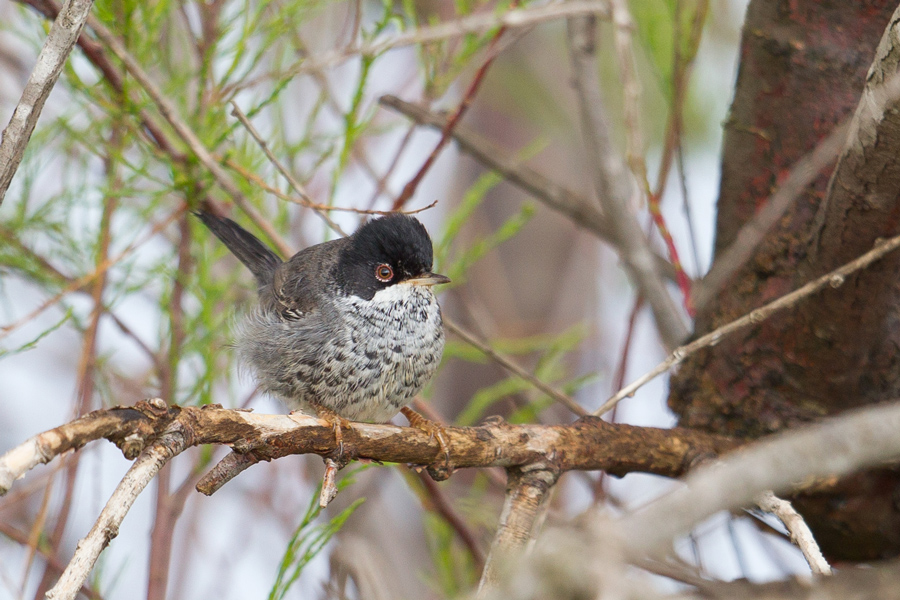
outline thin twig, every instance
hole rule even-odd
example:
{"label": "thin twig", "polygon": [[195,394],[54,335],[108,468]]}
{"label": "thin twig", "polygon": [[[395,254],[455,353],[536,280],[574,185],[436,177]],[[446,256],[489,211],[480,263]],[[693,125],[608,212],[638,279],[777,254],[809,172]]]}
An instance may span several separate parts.
{"label": "thin twig", "polygon": [[[486,167],[499,173],[509,182],[530,194],[550,208],[568,217],[576,225],[587,230],[605,242],[614,243],[613,228],[596,205],[584,197],[558,184],[522,163],[466,127],[459,125],[452,132],[452,136],[462,150],[472,156]],[[419,123],[442,130],[447,121],[445,117],[391,95],[379,97],[379,103]],[[655,268],[668,278],[674,281],[676,274],[670,262],[654,253]]]}
{"label": "thin twig", "polygon": [[508,28],[502,25],[494,35],[489,44],[486,57],[476,72],[456,109],[446,122],[442,130],[440,139],[414,176],[408,181],[392,205],[392,209],[399,210],[414,194],[422,180],[427,173],[451,138],[452,131],[459,123],[471,105],[490,67],[498,54],[498,43]]}
{"label": "thin twig", "polygon": [[[364,171],[375,183],[376,190],[375,195],[376,200],[380,192],[385,192],[392,203],[394,197],[386,187],[385,182],[391,170],[387,171],[384,176],[379,176],[374,167],[366,149],[363,144],[354,144],[350,151],[354,159],[358,161]],[[310,74],[312,79],[321,89],[325,102],[339,119],[343,119],[346,111],[341,103],[337,99],[328,78],[323,70],[311,70]],[[295,31],[292,38],[297,51],[304,54],[308,52],[308,46]],[[375,200],[374,198],[367,206],[371,209]],[[354,27],[354,31],[358,31],[358,27]],[[400,150],[397,155],[399,159]]]}
{"label": "thin twig", "polygon": [[599,416],[608,411],[624,398],[632,396],[640,387],[702,349],[719,343],[724,337],[749,326],[758,324],[784,309],[792,307],[805,298],[829,286],[833,288],[841,287],[848,276],[867,267],[891,252],[900,247],[900,235],[886,240],[882,240],[870,251],[854,260],[755,310],[697,339],[689,344],[677,348],[662,362],[650,371],[619,391],[592,414]]}
{"label": "thin twig", "polygon": [[475,33],[484,33],[497,28],[520,28],[533,26],[542,22],[583,15],[594,15],[600,18],[609,18],[610,13],[608,3],[604,1],[591,0],[585,1],[575,0],[566,2],[556,2],[542,6],[517,9],[501,14],[488,13],[471,15],[460,19],[428,27],[419,28],[381,41],[350,46],[303,59],[296,65],[277,75],[279,78],[333,67],[358,56],[374,56],[395,48],[418,44],[425,44]]}
{"label": "thin twig", "polygon": [[573,82],[578,100],[582,131],[588,165],[590,169],[596,194],[605,214],[614,225],[613,231],[616,249],[632,279],[653,311],[661,339],[668,349],[674,348],[687,337],[688,331],[678,308],[666,288],[664,281],[656,269],[649,241],[644,234],[630,205],[633,190],[632,179],[611,141],[603,100],[600,94],[595,52],[595,23],[588,17],[568,19],[568,40],[572,60]]}
{"label": "thin twig", "polygon": [[108,48],[112,51],[151,99],[161,114],[171,126],[178,136],[211,174],[217,183],[258,227],[265,232],[281,253],[287,257],[291,254],[289,248],[273,228],[249,202],[233,181],[228,173],[214,158],[197,135],[179,115],[174,103],[160,90],[116,36],[112,33],[95,18],[89,18],[88,25]]}
{"label": "thin twig", "polygon": [[46,100],[54,86],[70,53],[76,42],[93,6],[93,0],[67,0],[58,16],[53,23],[20,99],[0,140],[0,203],[1,205],[14,175],[19,165]]}
{"label": "thin twig", "polygon": [[384,215],[400,213],[411,215],[417,214],[432,208],[438,204],[437,200],[426,206],[413,210],[389,211],[334,206],[317,203],[311,203],[281,191],[265,182],[260,176],[245,168],[234,160],[226,158],[222,160],[225,166],[233,170],[248,181],[280,199],[297,204],[304,207],[319,211],[345,212],[363,215]]}
{"label": "thin twig", "polygon": [[676,281],[683,295],[684,306],[689,316],[693,317],[694,312],[691,302],[691,283],[682,266],[678,251],[661,210],[661,196],[654,193],[650,186],[645,158],[645,146],[641,129],[642,102],[641,86],[636,72],[632,33],[634,26],[627,2],[623,0],[611,0],[613,27],[613,39],[623,90],[623,107],[626,137],[626,161],[640,188],[646,197],[648,209],[655,225],[664,242],[676,274]]}
{"label": "thin twig", "polygon": [[473,334],[464,329],[454,322],[444,317],[444,325],[448,330],[470,345],[474,347],[512,373],[535,387],[579,416],[584,416],[588,414],[586,410],[578,404],[575,400],[544,382],[505,356],[497,352],[486,343],[479,339]]}
{"label": "thin twig", "polygon": [[[683,143],[683,120],[684,104],[689,76],[698,51],[709,6],[709,0],[701,0],[696,7],[689,36],[689,44],[687,56],[682,55],[680,27],[684,5],[683,0],[678,0],[676,4],[674,49],[673,56],[674,67],[673,72],[673,97],[667,129],[671,132],[667,139],[664,155],[674,152],[676,157],[679,179],[682,195],[682,206],[689,234],[690,244],[695,270],[699,273],[702,269],[699,257],[694,221],[688,192]],[[657,198],[662,196],[671,159],[664,156],[665,165],[661,164],[661,169],[665,169],[664,174],[657,179]],[[691,304],[696,312],[692,296]]]}
{"label": "thin twig", "polygon": [[793,507],[790,502],[780,498],[770,491],[766,491],[759,495],[756,500],[757,505],[764,511],[774,514],[784,525],[790,534],[791,541],[797,545],[806,559],[813,573],[817,575],[832,575],[832,569],[824,557],[811,531],[803,518]]}
{"label": "thin twig", "polygon": [[236,117],[250,134],[269,160],[288,182],[291,187],[302,200],[301,204],[315,209],[315,213],[321,217],[329,227],[342,235],[346,235],[337,223],[330,218],[326,208],[314,202],[300,182],[296,180],[293,176],[274,155],[269,148],[267,143],[260,135],[246,116],[240,109],[237,103],[232,101],[232,115]]}

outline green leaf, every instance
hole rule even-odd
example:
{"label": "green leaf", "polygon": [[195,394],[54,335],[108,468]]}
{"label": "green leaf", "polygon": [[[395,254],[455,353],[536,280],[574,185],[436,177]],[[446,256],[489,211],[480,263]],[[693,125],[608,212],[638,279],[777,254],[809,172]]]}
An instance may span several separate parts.
{"label": "green leaf", "polygon": [[[318,505],[320,485],[312,496],[310,503],[304,516],[295,531],[281,560],[275,581],[269,595],[269,600],[282,600],[292,586],[299,578],[303,570],[315,556],[319,554],[352,514],[366,499],[359,498],[333,518],[323,523],[314,524],[322,509]],[[346,475],[337,484],[339,492],[352,484],[354,475],[368,466],[362,465]]]}

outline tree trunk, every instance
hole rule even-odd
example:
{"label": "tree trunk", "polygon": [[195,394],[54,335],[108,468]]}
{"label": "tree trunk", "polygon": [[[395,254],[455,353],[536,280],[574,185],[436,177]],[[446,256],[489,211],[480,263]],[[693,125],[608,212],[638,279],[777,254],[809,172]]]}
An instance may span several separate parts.
{"label": "tree trunk", "polygon": [[[680,416],[682,425],[742,436],[759,436],[857,406],[900,397],[900,325],[896,308],[900,295],[897,275],[900,259],[895,253],[862,273],[751,330],[735,336],[687,361],[673,379],[669,404]],[[839,2],[751,0],[743,32],[740,67],[731,114],[726,126],[715,252],[721,255],[798,159],[810,151],[838,124],[855,113],[865,86],[881,83],[898,69],[892,45],[883,43],[878,53],[884,68],[867,74],[886,26],[896,22],[896,3],[877,1]],[[900,175],[900,126],[888,118],[868,121],[858,112],[855,119],[872,125],[854,129],[834,173],[825,172],[798,198],[748,263],[733,276],[727,288],[697,314],[697,334],[726,323],[871,249],[878,238],[898,235]],[[866,560],[900,553],[900,513],[895,506],[895,496],[900,497],[900,478],[894,471],[880,471],[847,479],[826,492],[802,494],[797,501],[827,554],[841,560]]]}

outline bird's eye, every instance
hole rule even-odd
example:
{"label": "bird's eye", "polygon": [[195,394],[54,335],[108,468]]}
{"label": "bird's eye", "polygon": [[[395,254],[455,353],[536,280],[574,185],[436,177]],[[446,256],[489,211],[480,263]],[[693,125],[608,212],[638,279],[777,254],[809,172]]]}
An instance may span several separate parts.
{"label": "bird's eye", "polygon": [[388,282],[394,277],[394,273],[392,268],[387,264],[379,264],[376,268],[375,275],[378,280],[382,282]]}

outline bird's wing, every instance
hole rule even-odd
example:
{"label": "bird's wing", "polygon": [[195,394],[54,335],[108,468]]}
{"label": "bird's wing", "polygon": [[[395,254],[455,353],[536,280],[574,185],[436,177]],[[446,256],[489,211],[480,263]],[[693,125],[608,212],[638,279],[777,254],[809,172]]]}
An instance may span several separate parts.
{"label": "bird's wing", "polygon": [[288,319],[299,319],[319,308],[321,303],[328,293],[333,293],[327,282],[333,277],[333,271],[337,261],[339,248],[346,242],[343,238],[309,247],[296,254],[288,261],[278,266],[275,270],[271,291],[274,302],[272,308]]}

